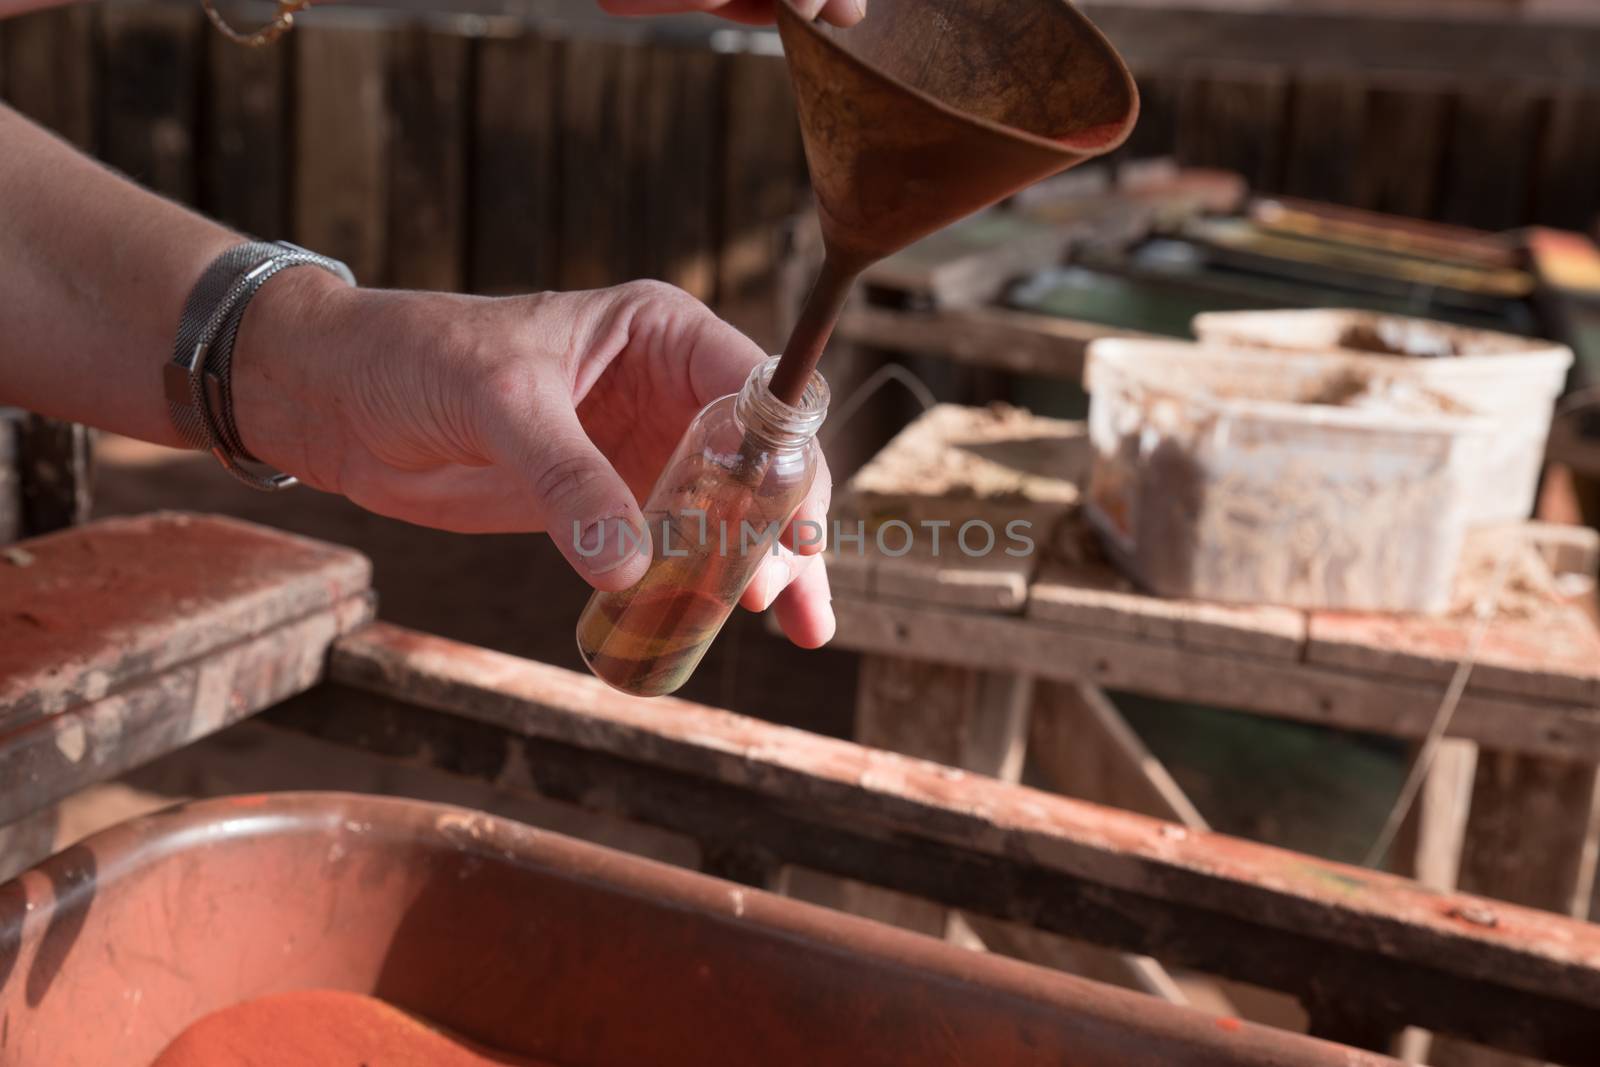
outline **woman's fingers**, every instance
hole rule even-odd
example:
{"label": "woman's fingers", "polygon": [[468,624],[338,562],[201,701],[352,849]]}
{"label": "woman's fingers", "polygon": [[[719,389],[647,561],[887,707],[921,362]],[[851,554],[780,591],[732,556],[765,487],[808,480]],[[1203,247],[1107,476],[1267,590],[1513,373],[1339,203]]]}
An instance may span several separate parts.
{"label": "woman's fingers", "polygon": [[821,648],[834,637],[836,622],[832,607],[832,598],[825,563],[821,558],[805,558],[800,574],[778,598],[775,605],[775,613],[781,629],[794,644],[805,649]]}
{"label": "woman's fingers", "polygon": [[767,557],[740,601],[747,610],[759,612],[773,607],[780,626],[793,643],[807,649],[819,648],[832,638],[835,628],[831,593],[824,559],[814,556],[799,556],[780,546],[776,555]]}

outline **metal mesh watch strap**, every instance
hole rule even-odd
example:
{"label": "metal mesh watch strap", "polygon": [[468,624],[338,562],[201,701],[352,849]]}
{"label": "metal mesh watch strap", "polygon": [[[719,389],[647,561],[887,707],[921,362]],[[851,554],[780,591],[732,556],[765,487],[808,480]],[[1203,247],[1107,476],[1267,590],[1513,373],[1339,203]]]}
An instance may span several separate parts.
{"label": "metal mesh watch strap", "polygon": [[290,475],[257,473],[242,467],[243,462],[257,462],[244,447],[234,417],[231,392],[232,350],[242,318],[253,295],[275,274],[295,266],[313,266],[329,271],[352,285],[356,281],[346,265],[286,242],[247,242],[223,252],[204,272],[185,303],[175,343],[173,360],[165,367],[165,392],[173,424],[186,446],[209,451],[231,475],[257,489],[276,490],[296,484]]}

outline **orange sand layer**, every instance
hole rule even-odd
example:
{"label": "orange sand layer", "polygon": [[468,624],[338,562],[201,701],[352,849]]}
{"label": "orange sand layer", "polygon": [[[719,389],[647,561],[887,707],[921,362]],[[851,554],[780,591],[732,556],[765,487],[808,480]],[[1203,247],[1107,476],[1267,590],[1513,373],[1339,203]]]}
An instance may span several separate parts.
{"label": "orange sand layer", "polygon": [[331,991],[299,991],[254,999],[213,1013],[190,1026],[158,1057],[152,1067],[549,1067],[534,1061],[495,1052],[446,1035],[381,1000],[351,993]]}

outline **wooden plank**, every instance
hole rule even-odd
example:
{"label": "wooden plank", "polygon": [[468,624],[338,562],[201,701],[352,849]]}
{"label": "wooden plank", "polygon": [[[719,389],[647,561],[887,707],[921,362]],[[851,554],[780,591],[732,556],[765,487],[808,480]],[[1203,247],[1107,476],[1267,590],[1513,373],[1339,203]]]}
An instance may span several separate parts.
{"label": "wooden plank", "polygon": [[370,584],[370,564],[357,552],[230,519],[157,512],[134,518],[107,519],[23,543],[26,556],[0,561],[0,602],[19,608],[0,617],[0,729],[14,731],[302,617],[331,610],[336,603],[365,596]]}
{"label": "wooden plank", "polygon": [[100,11],[105,61],[99,141],[102,159],[146,187],[184,203],[194,203],[197,190],[197,168],[194,143],[198,117],[203,18],[199,10],[182,6],[107,6]]}
{"label": "wooden plank", "polygon": [[[1494,752],[1482,753],[1473,786],[1470,818],[1461,859],[1460,882],[1461,890],[1584,919],[1588,914],[1594,884],[1596,835],[1600,830],[1595,790],[1600,782],[1595,766]],[[1434,1039],[1426,1061],[1439,1067],[1532,1067],[1530,1061],[1457,1040]]]}
{"label": "wooden plank", "polygon": [[389,31],[386,53],[389,127],[394,133],[390,149],[387,218],[387,284],[401,288],[459,292],[465,288],[466,221],[470,37],[462,23],[442,27],[411,24]]}
{"label": "wooden plank", "polygon": [[1161,763],[1143,743],[1102,690],[1086,683],[1043,683],[1038,686],[1028,745],[1028,759],[1043,783],[1054,792],[1174,822],[1193,830],[1209,830],[1206,820]]}
{"label": "wooden plank", "polygon": [[1447,222],[1491,230],[1509,229],[1528,222],[1538,135],[1543,114],[1533,90],[1523,83],[1486,84],[1459,95],[1455,103],[1442,180],[1440,218]]}
{"label": "wooden plank", "polygon": [[1347,3],[1311,6],[1294,0],[1275,0],[1271,3],[1214,0],[1177,6],[1110,0],[1086,0],[1080,5],[1135,70],[1174,70],[1197,59],[1225,63],[1278,63],[1294,69],[1335,66],[1375,72],[1414,71],[1445,77],[1502,80],[1526,78],[1532,73],[1542,80],[1578,85],[1600,85],[1600,72],[1588,59],[1600,52],[1600,24],[1557,14],[1541,18],[1524,10],[1478,11],[1466,17],[1452,10],[1458,3],[1411,4],[1404,10],[1393,0],[1372,0],[1362,11]]}
{"label": "wooden plank", "polygon": [[1357,197],[1355,161],[1359,156],[1365,128],[1367,99],[1364,83],[1353,73],[1338,69],[1297,71],[1292,85],[1283,189],[1287,195],[1343,204],[1353,203]]}
{"label": "wooden plank", "polygon": [[1360,150],[1353,161],[1355,205],[1372,210],[1424,218],[1434,217],[1451,105],[1449,93],[1436,83],[1387,79],[1369,90],[1366,107],[1366,122]]}
{"label": "wooden plank", "polygon": [[289,151],[289,49],[241,47],[212,31],[205,38],[207,51],[205,129],[200,178],[201,207],[219,221],[262,239],[277,239],[289,233],[290,156]]}
{"label": "wooden plank", "polygon": [[0,43],[0,60],[6,99],[14,109],[84,150],[91,151],[95,148],[95,105],[97,90],[95,47],[95,10],[81,4],[19,15],[6,21]]}
{"label": "wooden plank", "polygon": [[385,36],[374,20],[337,23],[311,21],[296,30],[295,59],[296,66],[293,207],[294,241],[304,246],[346,262],[362,285],[385,285],[388,186]]}
{"label": "wooden plank", "polygon": [[869,267],[862,275],[864,284],[922,300],[942,309],[979,305],[995,298],[1016,278],[1060,263],[1076,237],[1072,228],[1044,223],[1017,212],[994,209],[958,222]]}
{"label": "wooden plank", "polygon": [[614,693],[592,678],[379,624],[341,642],[330,665],[337,680],[376,699],[366,706],[357,692],[330,693],[342,714],[309,707],[293,724],[336,740],[360,737],[393,756],[417,752],[447,736],[456,740],[433,751],[437,763],[491,774],[515,753],[536,768],[539,791],[708,840],[762,840],[781,860],[922,895],[953,907],[1014,920],[1305,995],[1340,996],[1393,1020],[1408,1021],[1556,1059],[1593,1062],[1595,1014],[1600,1008],[1600,929],[1547,913],[1426,890],[1406,880],[1177,827],[921,762],[666,699],[645,704]]}
{"label": "wooden plank", "polygon": [[1595,867],[1594,840],[1597,827],[1595,764],[1526,757],[1504,752],[1480,752],[1459,883],[1462,890],[1581,918],[1588,917]]}
{"label": "wooden plank", "polygon": [[559,267],[560,233],[557,217],[559,172],[557,166],[558,122],[556,113],[562,53],[560,43],[524,26],[511,36],[490,36],[478,42],[471,204],[471,286],[475,292],[499,294],[537,291],[556,287]]}
{"label": "wooden plank", "polygon": [[1280,188],[1285,124],[1289,99],[1289,82],[1286,70],[1274,65],[1195,65],[1185,69],[1176,155],[1182,164],[1230,170],[1242,174],[1254,190],[1271,191]]}
{"label": "wooden plank", "polygon": [[[954,665],[1026,671],[1046,680],[1092,681],[1106,689],[1216,705],[1341,728],[1406,738],[1424,736],[1445,689],[1441,684],[1316,665],[1278,662],[1259,657],[1185,648],[1172,643],[998,615],[948,610],[927,605],[866,601],[840,593],[833,603],[838,622],[835,646],[862,651],[934,659]],[[1600,758],[1600,712],[1590,705],[1521,698],[1469,687],[1455,716],[1450,733],[1491,747],[1571,759]]]}
{"label": "wooden plank", "polygon": [[1165,67],[1135,70],[1135,77],[1140,96],[1140,118],[1124,147],[1118,152],[1121,158],[1133,160],[1174,156],[1178,147],[1179,111],[1183,83],[1181,78],[1169,72],[1177,68]]}
{"label": "wooden plank", "polygon": [[562,70],[560,155],[562,168],[561,255],[558,283],[562,289],[590,289],[627,282],[635,261],[637,208],[644,194],[631,178],[640,164],[640,107],[644,51],[632,44],[577,39],[566,42]]}
{"label": "wooden plank", "polygon": [[1307,629],[1306,615],[1298,610],[1271,606],[1232,605],[1154,597],[1136,591],[1131,583],[1107,563],[1051,559],[1029,589],[1027,615],[1040,621],[1126,634],[1196,649],[1239,652],[1268,658],[1298,660],[1304,653]]}
{"label": "wooden plank", "polygon": [[[1476,656],[1472,682],[1480,690],[1570,702],[1600,708],[1600,633],[1578,607],[1552,602],[1525,616],[1496,618],[1485,633]],[[1468,647],[1476,622],[1471,616],[1409,617],[1314,612],[1310,614],[1305,658],[1310,664],[1347,668],[1367,673],[1448,682]]]}
{"label": "wooden plank", "polygon": [[0,772],[11,787],[0,793],[0,826],[55,803],[90,785],[110,780],[306,690],[322,679],[328,649],[336,638],[371,620],[372,601],[364,592],[276,626],[248,630],[245,638],[161,669],[123,678],[114,692],[0,733]]}
{"label": "wooden plank", "polygon": [[974,307],[934,313],[900,312],[852,302],[843,312],[835,335],[844,340],[896,352],[935,355],[965,363],[1022,374],[1032,374],[1076,380],[1081,379],[1087,344],[1101,337],[1148,336],[1097,324],[994,307]]}
{"label": "wooden plank", "polygon": [[28,413],[15,422],[17,500],[20,508],[18,533],[22,536],[36,536],[49,533],[87,521],[92,507],[93,466],[93,432],[85,426]]}
{"label": "wooden plank", "polygon": [[1583,92],[1564,87],[1550,99],[1538,154],[1533,199],[1534,218],[1540,223],[1572,230],[1590,230],[1600,212],[1600,140],[1592,135],[1600,125],[1600,92]]}
{"label": "wooden plank", "polygon": [[806,201],[803,157],[788,72],[781,57],[741,53],[728,57],[724,82],[722,198],[717,290],[718,312],[768,351],[778,351],[783,339],[777,326],[774,287],[784,226]]}
{"label": "wooden plank", "polygon": [[642,216],[635,246],[634,275],[667,281],[703,300],[712,300],[716,287],[715,235],[722,205],[717,193],[720,159],[718,152],[721,116],[722,58],[708,49],[657,44],[646,49],[642,59],[641,167],[630,179],[641,187]]}
{"label": "wooden plank", "polygon": [[29,416],[18,409],[0,408],[0,546],[7,545],[21,536],[23,519],[18,447],[22,420]]}

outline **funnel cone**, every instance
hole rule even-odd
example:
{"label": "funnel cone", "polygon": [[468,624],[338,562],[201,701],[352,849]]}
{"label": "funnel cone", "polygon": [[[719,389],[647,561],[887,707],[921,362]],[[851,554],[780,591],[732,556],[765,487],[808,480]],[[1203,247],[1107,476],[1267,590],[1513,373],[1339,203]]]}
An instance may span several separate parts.
{"label": "funnel cone", "polygon": [[806,20],[785,0],[778,5],[778,23],[796,93],[797,107],[825,242],[837,269],[851,273],[1050,174],[1115,148],[1130,132],[1138,111],[1136,88],[1124,64],[1103,36],[1067,0],[872,0],[866,20],[846,31]]}

